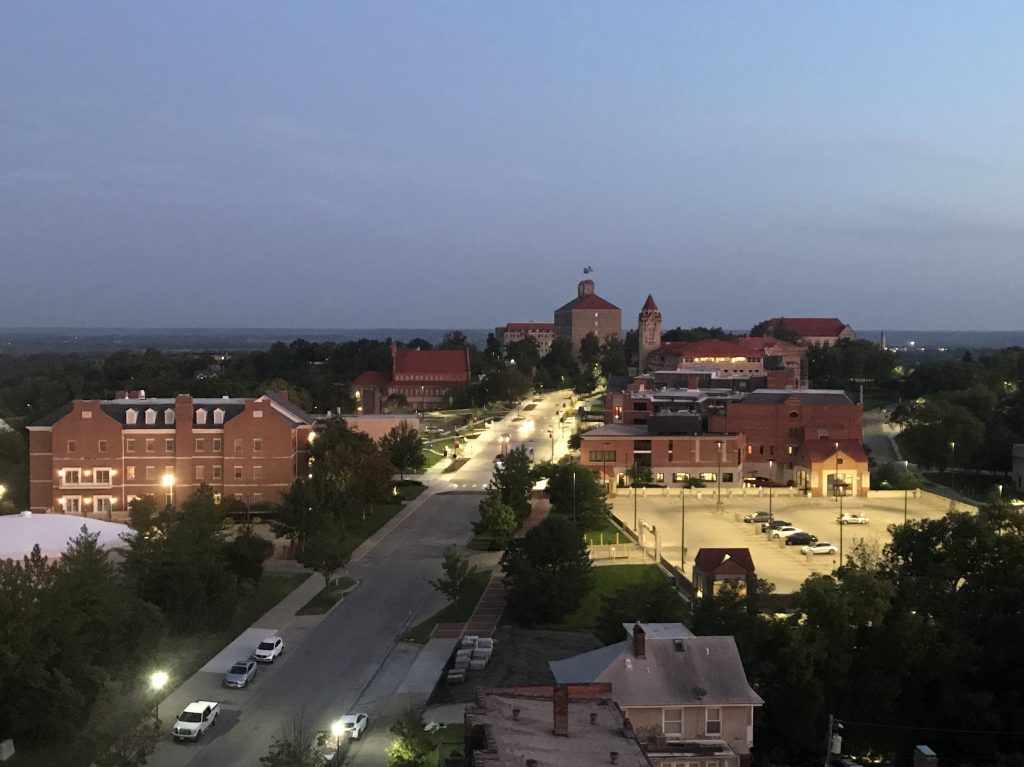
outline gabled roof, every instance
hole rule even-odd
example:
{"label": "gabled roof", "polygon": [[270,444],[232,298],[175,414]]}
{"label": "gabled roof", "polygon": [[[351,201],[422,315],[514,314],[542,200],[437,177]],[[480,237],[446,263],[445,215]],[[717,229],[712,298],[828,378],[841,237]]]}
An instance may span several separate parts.
{"label": "gabled roof", "polygon": [[667,342],[661,345],[656,353],[670,354],[674,356],[748,356],[753,352],[751,348],[736,341],[729,341],[718,339],[707,339],[702,341],[688,342]]}
{"label": "gabled roof", "polygon": [[781,404],[794,399],[802,404],[829,405],[850,405],[854,404],[847,394],[840,390],[812,389],[759,389],[748,395],[741,404],[753,404],[757,405],[774,404]]}
{"label": "gabled roof", "polygon": [[390,382],[391,378],[391,374],[386,371],[365,371],[358,376],[353,382],[353,386],[383,386]]}
{"label": "gabled roof", "polygon": [[288,420],[294,423],[314,424],[314,417],[290,401],[288,398],[272,392],[268,392],[261,398],[270,401],[276,410],[284,416]]}
{"label": "gabled roof", "polygon": [[514,322],[506,324],[506,331],[511,331],[515,330],[520,331],[547,331],[554,332],[554,323],[538,322]]}
{"label": "gabled roof", "polygon": [[777,317],[768,321],[771,328],[784,328],[793,332],[802,337],[836,337],[848,326],[837,318],[799,318]]}
{"label": "gabled roof", "polygon": [[466,349],[452,350],[431,350],[409,349],[396,349],[393,362],[394,373],[467,373],[469,370],[468,353]]}
{"label": "gabled roof", "polygon": [[800,449],[810,462],[815,463],[825,462],[835,459],[836,454],[835,443],[839,442],[839,452],[859,463],[867,463],[868,459],[861,442],[855,439],[845,439],[837,440],[827,438],[807,439]]}
{"label": "gabled roof", "polygon": [[604,309],[619,310],[619,308],[606,300],[594,294],[587,294],[582,296],[578,296],[555,311],[558,312],[580,309],[587,310],[599,310]]}
{"label": "gabled roof", "polygon": [[696,556],[694,565],[696,569],[706,573],[712,573],[717,571],[726,563],[734,566],[744,573],[753,574],[756,570],[749,549],[745,548],[701,548]]}
{"label": "gabled roof", "polygon": [[658,311],[658,308],[651,294],[649,294],[642,308],[642,311]]}
{"label": "gabled roof", "polygon": [[71,412],[73,408],[73,403],[67,403],[44,416],[30,426],[29,428],[38,427],[49,427],[54,425],[60,420]]}
{"label": "gabled roof", "polygon": [[615,701],[621,706],[736,705],[763,705],[763,700],[750,688],[733,636],[661,638],[648,635],[645,639],[645,658],[638,658],[634,655],[633,642],[628,640],[564,660],[550,662],[549,666],[558,684],[596,682],[611,683]]}
{"label": "gabled roof", "polygon": [[770,349],[777,352],[790,352],[797,353],[805,350],[804,346],[777,339],[771,336],[763,335],[765,336],[742,336],[737,339],[737,343],[765,354]]}

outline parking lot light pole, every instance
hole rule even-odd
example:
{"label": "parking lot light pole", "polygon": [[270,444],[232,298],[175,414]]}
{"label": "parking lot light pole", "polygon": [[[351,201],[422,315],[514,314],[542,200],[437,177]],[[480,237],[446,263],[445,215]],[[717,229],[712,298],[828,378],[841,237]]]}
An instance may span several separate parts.
{"label": "parking lot light pole", "polygon": [[680,570],[685,577],[685,490],[685,483],[680,489],[681,503],[681,526],[680,530],[681,534],[681,547]]}
{"label": "parking lot light pole", "polygon": [[772,502],[773,496],[773,467],[774,463],[773,459],[769,459],[769,527],[773,521],[773,506]]}
{"label": "parking lot light pole", "polygon": [[839,479],[839,467],[841,460],[839,453],[839,442],[835,441],[836,458],[835,481],[835,487],[837,498],[839,505],[839,513],[838,520],[840,527],[840,567],[843,563],[843,544],[844,532],[842,490]]}
{"label": "parking lot light pole", "polygon": [[721,475],[722,459],[722,450],[724,442],[720,440],[715,442],[717,450],[717,462],[718,468],[716,476],[717,482],[716,513],[723,513],[724,506],[721,497],[721,489],[722,479]]}

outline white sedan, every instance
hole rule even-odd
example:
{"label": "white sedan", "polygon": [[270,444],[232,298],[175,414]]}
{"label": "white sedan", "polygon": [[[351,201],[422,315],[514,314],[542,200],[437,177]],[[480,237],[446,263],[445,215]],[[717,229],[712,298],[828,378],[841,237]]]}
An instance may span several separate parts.
{"label": "white sedan", "polygon": [[794,533],[802,532],[800,529],[793,526],[783,526],[773,531],[771,537],[774,539],[786,538]]}
{"label": "white sedan", "polygon": [[865,515],[850,513],[844,513],[839,519],[839,524],[868,524],[869,518]]}
{"label": "white sedan", "polygon": [[832,555],[836,554],[838,550],[836,546],[828,542],[819,541],[802,547],[801,552],[805,554],[828,554]]}
{"label": "white sedan", "polygon": [[360,738],[367,726],[368,722],[368,716],[364,713],[356,713],[343,716],[333,723],[331,729],[332,734],[337,738],[349,738],[356,740]]}

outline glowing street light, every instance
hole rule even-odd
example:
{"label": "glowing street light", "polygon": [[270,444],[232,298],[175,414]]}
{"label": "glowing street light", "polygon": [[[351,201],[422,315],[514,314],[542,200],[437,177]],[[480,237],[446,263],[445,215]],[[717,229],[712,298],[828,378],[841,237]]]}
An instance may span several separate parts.
{"label": "glowing street light", "polygon": [[174,489],[175,479],[174,475],[170,473],[165,473],[162,478],[162,484],[167,490],[167,505],[172,507],[174,500]]}
{"label": "glowing street light", "polygon": [[155,716],[159,720],[159,693],[166,685],[169,680],[169,675],[163,671],[157,671],[150,674],[149,683],[150,688],[154,693],[156,697],[155,704]]}
{"label": "glowing street light", "polygon": [[340,755],[342,738],[344,738],[346,731],[344,721],[339,719],[331,724],[331,734],[336,738],[335,763],[340,764],[341,757]]}

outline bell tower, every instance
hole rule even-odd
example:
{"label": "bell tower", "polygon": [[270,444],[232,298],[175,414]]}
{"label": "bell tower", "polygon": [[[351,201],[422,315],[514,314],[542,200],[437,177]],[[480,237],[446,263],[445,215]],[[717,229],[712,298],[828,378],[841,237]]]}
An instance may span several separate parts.
{"label": "bell tower", "polygon": [[661,314],[650,293],[638,316],[638,341],[639,345],[638,368],[640,372],[647,372],[649,368],[649,358],[651,353],[661,346],[662,320]]}

